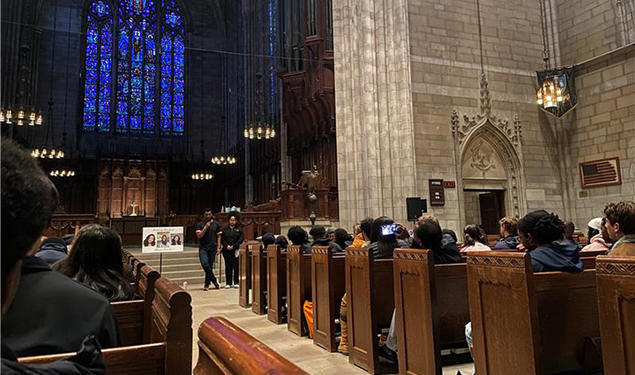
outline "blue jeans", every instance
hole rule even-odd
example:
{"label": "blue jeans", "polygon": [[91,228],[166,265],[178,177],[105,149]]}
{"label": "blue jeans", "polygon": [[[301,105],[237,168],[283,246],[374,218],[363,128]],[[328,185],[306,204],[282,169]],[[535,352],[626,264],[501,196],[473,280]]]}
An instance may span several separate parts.
{"label": "blue jeans", "polygon": [[216,248],[200,248],[199,251],[199,259],[205,273],[205,281],[204,286],[209,288],[210,282],[217,286],[217,280],[213,273],[213,268],[215,260],[216,254]]}

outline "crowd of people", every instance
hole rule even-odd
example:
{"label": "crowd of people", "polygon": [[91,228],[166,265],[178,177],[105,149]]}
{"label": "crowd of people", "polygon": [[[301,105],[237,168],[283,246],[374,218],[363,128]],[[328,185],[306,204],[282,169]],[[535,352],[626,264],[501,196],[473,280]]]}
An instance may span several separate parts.
{"label": "crowd of people", "polygon": [[[119,345],[117,323],[110,302],[138,299],[131,286],[132,272],[124,263],[121,237],[114,231],[97,224],[90,224],[63,238],[42,237],[58,204],[58,191],[32,157],[14,142],[2,139],[2,373],[63,374],[82,374],[103,373],[104,367],[101,349]],[[465,252],[515,250],[529,252],[534,272],[550,271],[581,272],[583,268],[581,257],[585,252],[606,251],[609,256],[635,256],[635,201],[609,203],[603,211],[603,215],[589,220],[587,230],[588,244],[582,248],[576,241],[575,226],[564,222],[556,215],[543,210],[531,212],[521,218],[504,217],[499,222],[499,238],[491,248],[485,231],[477,224],[465,226],[461,242],[454,231],[442,228],[438,219],[431,215],[421,216],[411,230],[387,217],[365,218],[355,225],[351,234],[343,228],[331,229],[316,225],[308,232],[300,226],[290,227],[285,236],[266,233],[260,239],[264,245],[277,244],[284,250],[289,245],[300,246],[305,253],[311,253],[314,246],[326,246],[332,253],[343,253],[348,248],[366,247],[375,259],[392,258],[395,248],[428,249],[437,264],[464,262]],[[199,258],[205,273],[204,289],[220,287],[212,271],[216,256],[222,254],[226,267],[226,288],[238,288],[238,248],[245,239],[236,213],[228,214],[228,226],[222,227],[214,218],[212,210],[206,208],[203,219],[196,227],[196,235],[199,241]],[[51,364],[34,366],[17,362],[16,357],[58,353],[79,352],[75,356]],[[380,353],[390,361],[396,361],[397,341],[394,315],[390,330]],[[348,354],[347,299],[345,294],[340,303],[341,338],[338,350]],[[471,325],[466,325],[466,340],[471,348]]]}

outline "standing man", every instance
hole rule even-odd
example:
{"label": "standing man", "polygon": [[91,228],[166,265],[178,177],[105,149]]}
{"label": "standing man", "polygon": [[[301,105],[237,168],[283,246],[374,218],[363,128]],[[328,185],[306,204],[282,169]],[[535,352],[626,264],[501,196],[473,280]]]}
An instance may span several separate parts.
{"label": "standing man", "polygon": [[212,283],[216,289],[219,289],[219,285],[213,273],[213,267],[217,251],[218,244],[217,239],[217,235],[220,231],[220,226],[214,219],[213,214],[211,209],[204,209],[204,219],[197,226],[196,235],[199,240],[199,258],[202,266],[205,272],[205,278],[204,289],[205,291],[209,290],[210,283]]}

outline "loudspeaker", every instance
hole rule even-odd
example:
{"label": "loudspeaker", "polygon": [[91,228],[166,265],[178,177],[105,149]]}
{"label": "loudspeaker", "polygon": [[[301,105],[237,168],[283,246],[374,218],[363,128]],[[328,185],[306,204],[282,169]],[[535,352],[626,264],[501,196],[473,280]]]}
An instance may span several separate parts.
{"label": "loudspeaker", "polygon": [[422,199],[418,197],[406,197],[407,211],[407,221],[416,221],[423,213],[427,212],[427,203],[426,199]]}

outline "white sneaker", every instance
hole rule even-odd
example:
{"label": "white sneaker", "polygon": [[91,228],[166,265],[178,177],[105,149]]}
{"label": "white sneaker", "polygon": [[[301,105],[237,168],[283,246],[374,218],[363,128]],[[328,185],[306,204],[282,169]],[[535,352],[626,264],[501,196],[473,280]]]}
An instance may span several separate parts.
{"label": "white sneaker", "polygon": [[237,285],[236,283],[233,287],[236,289],[240,288],[239,287],[238,283]]}
{"label": "white sneaker", "polygon": [[225,289],[230,289],[231,287],[231,285],[230,284],[226,284]]}

